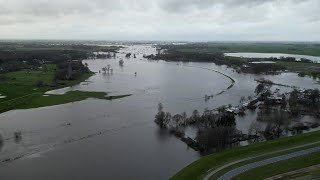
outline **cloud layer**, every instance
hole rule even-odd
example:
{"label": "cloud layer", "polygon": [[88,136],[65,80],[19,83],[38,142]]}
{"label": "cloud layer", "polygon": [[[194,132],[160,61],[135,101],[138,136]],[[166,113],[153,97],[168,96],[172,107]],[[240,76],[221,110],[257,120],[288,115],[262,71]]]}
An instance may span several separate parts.
{"label": "cloud layer", "polygon": [[0,38],[48,39],[79,39],[112,40],[186,40],[190,41],[239,40],[247,41],[254,40],[320,41],[320,12],[320,0],[314,0],[200,0],[86,0],[0,0]]}

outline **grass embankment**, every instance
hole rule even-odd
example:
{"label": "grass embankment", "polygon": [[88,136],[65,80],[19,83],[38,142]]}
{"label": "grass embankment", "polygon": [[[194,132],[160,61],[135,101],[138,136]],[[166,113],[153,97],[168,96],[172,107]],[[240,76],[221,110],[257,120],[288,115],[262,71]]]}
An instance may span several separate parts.
{"label": "grass embankment", "polygon": [[[237,176],[232,179],[239,180],[255,180],[264,179],[272,176],[291,171],[296,170],[314,165],[320,164],[320,152],[316,152],[310,154],[295,158],[290,159],[288,160],[282,161],[268,165],[253,169],[253,170],[243,173],[238,176]],[[314,172],[313,175],[319,178],[320,177],[320,173],[318,172],[319,173]],[[302,175],[305,173],[298,173],[300,174],[296,174],[296,176]]]}
{"label": "grass embankment", "polygon": [[312,166],[311,166],[304,168],[299,169],[284,173],[274,176],[268,178],[265,180],[273,180],[277,179],[286,180],[297,179],[295,180],[301,179],[299,180],[309,179],[313,179],[320,178],[320,164]]}
{"label": "grass embankment", "polygon": [[260,161],[274,157],[280,156],[283,155],[292,153],[303,150],[319,146],[320,144],[316,143],[318,144],[309,145],[292,149],[290,150],[286,150],[278,152],[268,154],[264,155],[254,158],[243,161],[240,162],[227,167],[217,172],[209,178],[211,179],[209,180],[213,179],[211,180],[217,179],[226,173],[236,168],[252,163]]}
{"label": "grass embankment", "polygon": [[47,65],[48,72],[44,73],[40,70],[35,70],[28,72],[24,71],[11,72],[3,75],[9,79],[0,81],[0,93],[7,98],[0,99],[0,113],[3,112],[15,109],[25,109],[41,107],[55,105],[84,100],[88,98],[107,99],[107,100],[120,98],[125,96],[107,96],[107,94],[103,92],[92,92],[72,91],[67,93],[63,95],[55,95],[43,96],[45,92],[52,90],[75,85],[80,83],[84,81],[95,73],[84,73],[81,77],[76,80],[68,81],[58,81],[59,86],[55,87],[47,86],[49,85],[37,87],[35,83],[41,81],[46,84],[49,84],[53,82],[55,65]]}
{"label": "grass embankment", "polygon": [[260,155],[274,151],[276,151],[305,144],[320,141],[320,131],[289,137],[282,138],[275,140],[258,143],[251,145],[223,151],[224,152],[214,153],[204,157],[194,162],[183,169],[171,178],[172,179],[177,180],[181,179],[185,180],[202,179],[210,170],[214,170],[226,164],[245,158]]}
{"label": "grass embankment", "polygon": [[208,43],[208,46],[204,48],[187,48],[179,49],[180,51],[184,52],[188,52],[211,53],[215,53],[219,52],[226,53],[245,52],[260,53],[279,53],[294,54],[303,55],[320,56],[320,44],[297,44],[277,43]]}

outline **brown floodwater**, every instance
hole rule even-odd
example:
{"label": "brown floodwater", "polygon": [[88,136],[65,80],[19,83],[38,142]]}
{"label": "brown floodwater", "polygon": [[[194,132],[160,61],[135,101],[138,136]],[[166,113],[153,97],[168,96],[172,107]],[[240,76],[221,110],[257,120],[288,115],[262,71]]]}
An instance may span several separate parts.
{"label": "brown floodwater", "polygon": [[[25,110],[15,110],[0,114],[0,132],[5,139],[4,143],[0,148],[0,179],[167,179],[182,168],[200,157],[198,153],[176,138],[161,131],[154,122],[158,102],[163,103],[165,111],[169,111],[173,114],[185,112],[190,115],[194,109],[203,110],[207,108],[211,109],[224,105],[230,104],[237,105],[242,96],[254,96],[254,89],[257,84],[254,80],[263,77],[278,83],[301,87],[313,88],[318,87],[315,80],[305,77],[299,77],[294,73],[284,73],[280,75],[261,75],[239,74],[224,66],[217,66],[212,63],[184,63],[157,61],[149,61],[143,58],[143,54],[156,53],[156,49],[149,45],[128,46],[119,53],[116,59],[106,59],[86,60],[91,70],[97,72],[109,64],[113,70],[112,74],[98,73],[79,85],[72,87],[50,92],[60,94],[70,90],[99,91],[108,92],[112,95],[133,94],[129,97],[110,101],[90,99],[84,101],[48,107]],[[249,114],[245,118],[237,118],[237,128],[246,133],[250,125],[255,119],[255,114]],[[22,139],[17,141],[12,137],[15,131],[22,131]],[[232,82],[229,78],[212,70],[216,70],[229,76],[235,80],[235,84],[231,89],[227,89]],[[207,101],[203,100],[205,95],[215,95],[221,92],[225,92]],[[124,57],[127,52],[138,55],[129,59]],[[119,59],[124,59],[124,67],[119,66]],[[9,158],[14,160],[7,162],[2,162]],[[189,131],[190,137],[196,133]],[[290,90],[281,87],[281,91]]]}

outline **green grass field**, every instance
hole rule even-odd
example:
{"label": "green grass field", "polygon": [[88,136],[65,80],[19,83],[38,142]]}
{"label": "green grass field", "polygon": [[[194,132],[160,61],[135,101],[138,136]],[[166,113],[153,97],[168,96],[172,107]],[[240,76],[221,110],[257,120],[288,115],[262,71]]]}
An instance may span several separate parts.
{"label": "green grass field", "polygon": [[192,52],[213,53],[219,52],[228,53],[242,52],[263,53],[279,53],[294,54],[305,55],[320,56],[320,44],[302,44],[276,43],[208,43],[208,48],[189,48],[179,49],[180,51],[185,52]]}
{"label": "green grass field", "polygon": [[313,132],[305,134],[282,138],[276,140],[268,141],[264,142],[232,149],[217,153],[212,154],[204,157],[192,163],[180,171],[170,179],[177,180],[186,180],[201,179],[207,174],[209,170],[213,170],[218,168],[224,165],[243,158],[255,156],[264,154],[270,152],[288,148],[306,144],[320,141],[320,131],[316,131],[318,132]]}
{"label": "green grass field", "polygon": [[[309,166],[305,168],[302,168],[294,170],[289,170],[289,172],[282,173],[275,176],[269,177],[270,178],[280,178],[281,176],[281,180],[289,180],[293,179],[297,180],[314,179],[319,179],[320,177],[320,165],[318,164],[319,165]],[[269,179],[267,180],[272,180],[270,179]]]}
{"label": "green grass field", "polygon": [[240,162],[227,167],[219,171],[209,178],[213,180],[218,178],[225,174],[226,173],[231,170],[242,166],[248,164],[259,161],[270,158],[287,154],[302,150],[311,148],[319,146],[319,144],[314,144],[312,145],[305,146],[303,147],[295,148],[291,150],[287,150],[270,154],[265,155],[261,156],[260,156],[256,158],[251,159]]}
{"label": "green grass field", "polygon": [[40,70],[34,70],[27,73],[27,71],[23,71],[11,72],[3,75],[11,79],[0,81],[0,93],[2,96],[6,96],[6,98],[0,99],[0,113],[15,109],[25,109],[41,107],[55,105],[84,100],[88,98],[106,99],[109,100],[124,97],[126,96],[107,96],[107,94],[103,92],[92,92],[72,91],[67,93],[63,95],[57,95],[43,96],[46,91],[52,90],[70,86],[78,84],[93,75],[93,73],[84,73],[79,79],[70,81],[59,81],[60,85],[57,87],[44,86],[38,87],[34,84],[39,81],[49,84],[53,82],[54,73],[55,65],[47,65],[48,71],[45,73]]}
{"label": "green grass field", "polygon": [[[239,175],[233,178],[235,180],[258,180],[263,179],[291,171],[296,170],[314,165],[320,164],[320,152],[316,152],[311,154],[295,158],[290,159],[285,161],[282,161],[261,167],[257,168]],[[315,172],[315,176],[320,177],[320,173],[317,176]]]}
{"label": "green grass field", "polygon": [[[50,106],[69,103],[71,102],[75,102],[85,100],[89,98],[101,99],[110,100],[125,97],[129,95],[115,96],[107,96],[107,93],[103,92],[95,92],[75,91],[70,91],[62,95],[49,95],[37,94],[33,94],[27,97],[6,103],[6,107],[2,107],[3,109],[4,110],[9,109],[7,110],[16,109],[26,109],[42,107]],[[0,103],[0,107],[2,106]]]}
{"label": "green grass field", "polygon": [[57,87],[52,87],[46,86],[42,87],[38,87],[34,84],[39,81],[43,81],[45,83],[52,83],[54,79],[54,73],[55,65],[51,64],[46,66],[48,71],[44,73],[40,70],[35,70],[28,72],[24,70],[21,71],[11,72],[3,75],[7,77],[12,79],[1,81],[0,82],[0,93],[6,96],[6,98],[4,99],[0,99],[0,103],[4,101],[6,101],[19,97],[30,94],[37,93],[42,93],[53,89],[67,87],[67,86],[71,86],[79,83],[83,81],[93,75],[93,73],[84,73],[80,79],[71,81],[59,81],[59,83],[64,84]]}

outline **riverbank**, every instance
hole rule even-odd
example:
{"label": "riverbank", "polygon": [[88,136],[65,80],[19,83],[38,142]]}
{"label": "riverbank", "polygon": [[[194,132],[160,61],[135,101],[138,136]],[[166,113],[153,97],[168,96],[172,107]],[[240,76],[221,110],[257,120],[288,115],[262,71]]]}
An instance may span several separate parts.
{"label": "riverbank", "polygon": [[[261,155],[275,151],[278,151],[283,149],[295,147],[311,143],[320,142],[320,131],[315,132],[308,133],[306,134],[298,135],[291,137],[280,138],[280,139],[269,141],[241,147],[224,151],[219,153],[214,153],[210,155],[204,157],[194,162],[183,169],[176,174],[170,179],[201,179],[205,177],[209,173],[225,165],[242,159],[251,157]],[[281,165],[276,167],[281,168]]]}

